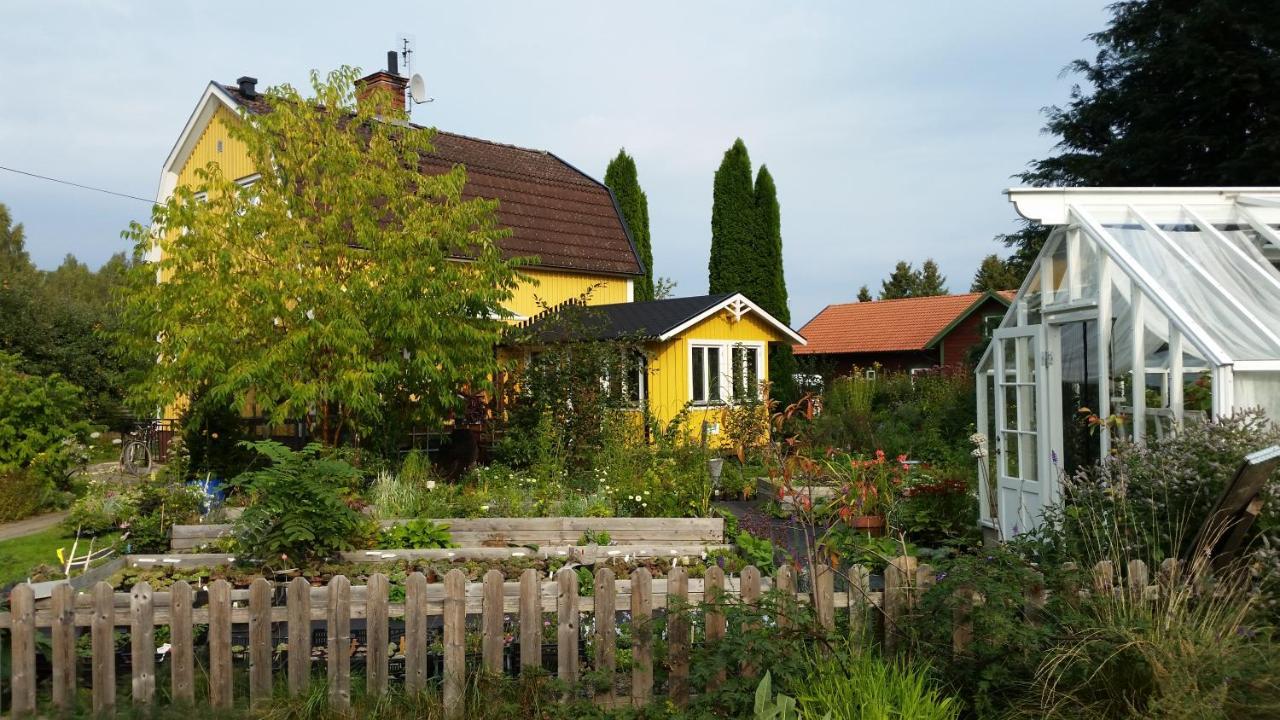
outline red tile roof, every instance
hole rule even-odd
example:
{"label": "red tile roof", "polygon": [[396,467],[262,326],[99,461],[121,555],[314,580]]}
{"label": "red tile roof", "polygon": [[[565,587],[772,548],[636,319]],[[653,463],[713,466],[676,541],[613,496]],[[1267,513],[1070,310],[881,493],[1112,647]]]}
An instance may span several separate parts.
{"label": "red tile roof", "polygon": [[[798,331],[808,341],[808,345],[792,348],[795,354],[831,354],[888,352],[922,350],[940,332],[972,306],[984,293],[964,294],[828,305]],[[1006,299],[1012,299],[1013,293],[1001,292]]]}
{"label": "red tile roof", "polygon": [[[537,266],[611,274],[638,275],[644,271],[609,189],[548,151],[528,149],[437,130],[433,138],[434,152],[422,160],[422,172],[443,172],[461,163],[468,172],[463,197],[497,199],[499,224],[511,229],[512,234],[498,243],[510,257],[538,257]],[[223,90],[252,113],[270,111],[261,97],[250,100],[241,95],[235,85],[221,85]]]}

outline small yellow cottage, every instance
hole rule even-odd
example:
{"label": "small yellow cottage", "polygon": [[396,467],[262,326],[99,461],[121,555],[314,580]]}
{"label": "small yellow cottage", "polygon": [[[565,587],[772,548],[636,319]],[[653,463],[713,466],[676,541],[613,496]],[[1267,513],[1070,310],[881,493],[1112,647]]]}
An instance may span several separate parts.
{"label": "small yellow cottage", "polygon": [[[718,433],[723,407],[741,400],[744,393],[756,394],[768,375],[768,350],[770,343],[805,344],[805,339],[740,293],[733,293],[648,301],[594,305],[586,309],[589,315],[573,333],[586,340],[626,340],[644,345],[644,361],[635,370],[635,377],[625,379],[630,400],[664,426],[684,409],[689,407],[688,431],[698,434],[705,424],[709,436]],[[543,315],[526,324],[536,338]]]}

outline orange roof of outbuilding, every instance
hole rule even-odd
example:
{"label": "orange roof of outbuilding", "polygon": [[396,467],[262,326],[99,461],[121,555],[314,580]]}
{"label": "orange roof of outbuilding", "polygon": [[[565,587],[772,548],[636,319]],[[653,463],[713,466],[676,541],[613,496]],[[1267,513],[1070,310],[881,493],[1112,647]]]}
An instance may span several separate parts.
{"label": "orange roof of outbuilding", "polygon": [[973,293],[838,304],[828,305],[798,331],[809,343],[792,349],[795,354],[831,354],[888,352],[922,350],[928,347],[938,334],[973,309],[980,300],[989,296],[1002,300],[1008,305],[1015,293],[1002,291],[998,293]]}

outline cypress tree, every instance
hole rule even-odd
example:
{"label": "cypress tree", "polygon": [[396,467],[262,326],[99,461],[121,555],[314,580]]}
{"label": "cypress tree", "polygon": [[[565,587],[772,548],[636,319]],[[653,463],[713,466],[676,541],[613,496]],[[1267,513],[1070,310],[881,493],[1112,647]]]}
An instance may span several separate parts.
{"label": "cypress tree", "polygon": [[873,300],[873,298],[867,286],[863,285],[859,290],[857,297],[857,302],[869,302]]}
{"label": "cypress tree", "polygon": [[754,300],[753,292],[758,290],[753,281],[758,272],[759,252],[759,219],[756,211],[749,155],[740,137],[724,155],[721,165],[715,173],[711,224],[712,239],[709,263],[709,292],[713,294],[742,292]]}
{"label": "cypress tree", "polygon": [[644,276],[635,280],[634,297],[635,301],[645,301],[654,299],[653,261],[649,229],[647,197],[638,181],[638,173],[634,159],[623,148],[609,164],[604,177],[605,184],[612,190],[634,242],[645,272]]}
{"label": "cypress tree", "polygon": [[[780,209],[774,181],[766,166],[762,165],[757,175],[754,189],[756,210],[759,216],[761,253],[757,263],[758,281],[757,296],[747,293],[761,307],[783,323],[790,324],[788,297],[783,266]],[[770,347],[769,374],[773,398],[788,404],[799,396],[794,377],[798,368],[792,349],[787,343],[776,343]]]}
{"label": "cypress tree", "polygon": [[920,281],[919,271],[914,270],[911,264],[905,261],[899,261],[888,279],[882,282],[882,288],[879,294],[879,300],[891,300],[912,297],[919,285]]}

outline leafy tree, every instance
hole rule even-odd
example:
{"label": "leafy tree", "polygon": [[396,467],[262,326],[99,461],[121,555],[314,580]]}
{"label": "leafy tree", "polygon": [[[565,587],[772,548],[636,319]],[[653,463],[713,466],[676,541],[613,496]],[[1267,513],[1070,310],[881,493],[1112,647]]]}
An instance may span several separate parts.
{"label": "leafy tree", "polygon": [[461,404],[460,391],[485,389],[499,368],[493,349],[503,334],[503,305],[518,284],[518,260],[506,259],[496,242],[505,232],[497,226],[494,201],[462,198],[467,175],[461,165],[441,174],[420,174],[418,161],[431,150],[431,132],[384,119],[404,117],[391,93],[375,93],[357,105],[353,87],[359,71],[344,67],[323,78],[312,72],[312,98],[285,84],[264,94],[272,111],[229,126],[232,138],[244,144],[260,179],[246,187],[212,163],[195,171],[200,186],[183,186],[154,211],[151,228],[134,223],[124,235],[134,241],[139,256],[151,248],[156,227],[165,231],[157,284],[156,267],[136,266],[123,299],[126,327],[116,337],[161,359],[150,365],[131,397],[142,407],[171,406],[196,395],[243,410],[252,402],[273,424],[295,419],[330,446],[369,434],[391,413],[404,413],[426,426],[437,424]]}
{"label": "leafy tree", "polygon": [[[1100,47],[1093,61],[1078,59],[1066,68],[1083,76],[1088,87],[1074,86],[1066,107],[1048,107],[1046,132],[1058,137],[1057,155],[1033,161],[1019,179],[1034,186],[1237,186],[1277,184],[1280,165],[1280,99],[1273,90],[1280,82],[1280,17],[1269,4],[1242,0],[1187,2],[1183,0],[1128,0],[1111,5],[1112,17],[1107,29],[1088,36]],[[1023,228],[997,238],[1015,251],[1010,266],[1023,276],[1047,237],[1047,229],[1024,222]]]}
{"label": "leafy tree", "polygon": [[931,259],[926,259],[921,268],[919,276],[919,283],[914,294],[917,297],[944,295],[949,294],[946,285],[946,278],[941,273],[935,261]]}
{"label": "leafy tree", "polygon": [[866,285],[860,287],[857,297],[857,302],[869,302],[874,299]]}
{"label": "leafy tree", "polygon": [[[12,225],[6,208],[0,206],[0,296],[0,350],[19,356],[18,367],[25,373],[42,376],[58,374],[80,388],[78,396],[82,414],[118,427],[123,423],[121,402],[126,375],[140,365],[138,360],[119,357],[100,334],[115,323],[117,315],[111,305],[111,290],[121,284],[128,263],[122,253],[113,257],[96,272],[70,255],[51,273],[32,267],[25,250],[25,236],[21,225]],[[154,355],[140,362],[153,362]]]}
{"label": "leafy tree", "polygon": [[882,288],[879,295],[879,300],[889,300],[913,297],[920,280],[919,271],[915,270],[909,262],[899,261],[890,276],[882,282]]}
{"label": "leafy tree", "polygon": [[711,223],[712,237],[709,265],[709,292],[713,294],[739,292],[752,296],[750,291],[758,288],[761,269],[758,261],[763,249],[760,244],[759,219],[751,175],[751,162],[745,145],[739,137],[725,153],[721,164],[714,177],[713,203]]}
{"label": "leafy tree", "polygon": [[31,273],[34,269],[25,248],[25,230],[22,224],[14,224],[8,207],[0,202],[0,289],[7,289],[14,279]]}
{"label": "leafy tree", "polygon": [[613,192],[644,266],[645,275],[635,280],[634,297],[636,301],[654,300],[654,278],[652,249],[649,227],[647,197],[639,183],[635,160],[621,148],[618,154],[608,165],[604,179],[605,183]]}
{"label": "leafy tree", "polygon": [[990,254],[984,258],[975,274],[970,290],[972,292],[983,292],[1016,289],[1021,283],[1018,272],[996,254]]}
{"label": "leafy tree", "polygon": [[[22,486],[35,496],[22,498],[25,513],[33,511],[52,500],[55,489],[66,489],[67,472],[78,460],[89,429],[80,415],[80,389],[56,375],[44,377],[24,373],[19,368],[20,358],[0,351],[0,486]],[[13,508],[0,506],[0,517],[11,519],[20,514]],[[0,496],[7,502],[16,499],[3,492]]]}

